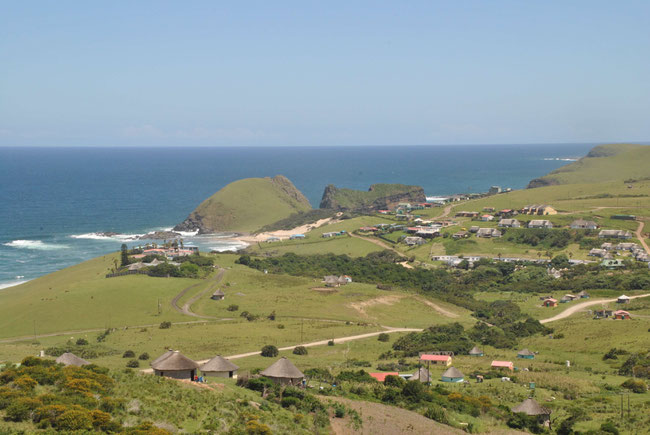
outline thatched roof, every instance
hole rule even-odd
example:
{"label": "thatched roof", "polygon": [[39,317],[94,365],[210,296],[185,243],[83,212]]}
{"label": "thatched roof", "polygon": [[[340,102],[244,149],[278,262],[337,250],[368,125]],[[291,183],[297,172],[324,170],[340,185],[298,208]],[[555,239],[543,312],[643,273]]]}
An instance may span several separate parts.
{"label": "thatched roof", "polygon": [[82,366],[91,364],[91,363],[77,356],[72,353],[64,353],[56,359],[56,363],[64,364],[66,367],[71,365],[80,367]]}
{"label": "thatched roof", "polygon": [[304,374],[289,360],[285,357],[280,358],[280,359],[259,374],[264,376],[276,378],[303,378]]}
{"label": "thatched roof", "polygon": [[533,398],[528,398],[519,405],[512,408],[512,412],[517,413],[521,412],[526,414],[530,416],[543,415],[550,415],[551,411],[548,409],[543,407],[537,402]]}
{"label": "thatched roof", "polygon": [[483,351],[481,350],[476,346],[474,346],[469,352],[470,355],[483,354]]}
{"label": "thatched roof", "polygon": [[170,355],[163,359],[158,358],[158,359],[151,363],[152,368],[159,371],[173,371],[192,370],[198,368],[199,364],[194,361],[181,354],[179,351],[173,351]]}
{"label": "thatched roof", "polygon": [[234,364],[228,360],[219,355],[218,355],[213,358],[201,366],[200,367],[201,372],[225,372],[236,371],[239,367]]}
{"label": "thatched roof", "polygon": [[527,356],[534,356],[534,353],[527,349],[524,349],[520,351],[519,350],[518,355]]}
{"label": "thatched roof", "polygon": [[223,291],[219,289],[217,289],[213,294],[212,296],[225,296],[225,292],[224,294]]}
{"label": "thatched roof", "polygon": [[442,375],[442,377],[455,378],[464,378],[464,375],[457,369],[453,367],[449,367]]}
{"label": "thatched roof", "polygon": [[427,382],[431,381],[432,378],[430,372],[424,367],[420,367],[413,375],[409,380],[418,380],[422,382]]}
{"label": "thatched roof", "polygon": [[169,349],[165,352],[165,353],[160,356],[152,361],[151,361],[150,365],[152,366],[155,364],[157,364],[168,357],[172,354],[173,354],[173,350]]}

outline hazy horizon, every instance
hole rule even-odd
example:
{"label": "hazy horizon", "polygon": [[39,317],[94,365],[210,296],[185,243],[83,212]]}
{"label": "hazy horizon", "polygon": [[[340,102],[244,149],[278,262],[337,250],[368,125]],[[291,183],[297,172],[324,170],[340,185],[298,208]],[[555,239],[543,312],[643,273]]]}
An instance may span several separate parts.
{"label": "hazy horizon", "polygon": [[648,142],[650,135],[646,114],[650,111],[650,58],[644,55],[650,42],[646,26],[650,3],[637,0],[614,4],[606,1],[493,2],[367,2],[315,4],[288,1],[279,5],[259,1],[216,4],[203,0],[191,4],[119,1],[101,4],[77,1],[33,4],[5,3],[0,16],[0,63],[4,66],[0,84],[0,146],[358,146],[595,143]]}

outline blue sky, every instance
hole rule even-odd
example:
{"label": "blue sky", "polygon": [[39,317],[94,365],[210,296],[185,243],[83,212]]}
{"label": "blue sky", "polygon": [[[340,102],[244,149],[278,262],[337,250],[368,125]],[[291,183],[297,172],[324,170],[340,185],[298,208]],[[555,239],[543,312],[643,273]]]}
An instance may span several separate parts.
{"label": "blue sky", "polygon": [[363,145],[605,142],[650,141],[650,30],[650,1],[582,1],[382,1],[279,2],[49,1],[0,3],[0,146],[104,146]]}

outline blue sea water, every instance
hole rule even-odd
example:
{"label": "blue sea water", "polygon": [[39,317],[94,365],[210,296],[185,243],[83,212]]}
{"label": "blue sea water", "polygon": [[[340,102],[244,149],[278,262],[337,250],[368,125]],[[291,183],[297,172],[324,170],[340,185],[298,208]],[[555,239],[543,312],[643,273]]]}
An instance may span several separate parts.
{"label": "blue sea water", "polygon": [[[593,144],[549,145],[413,146],[354,147],[160,148],[0,148],[0,288],[16,284],[118,249],[124,240],[117,238],[98,238],[92,233],[109,231],[127,234],[142,234],[153,230],[168,228],[183,220],[200,202],[227,184],[240,178],[285,175],[305,194],[314,207],[318,207],[323,190],[327,184],[364,190],[374,183],[402,183],[422,186],[429,197],[464,192],[484,192],[494,185],[516,189],[525,187],[529,181],[586,154]],[[187,238],[204,249],[227,249],[238,246],[222,238],[206,237]],[[130,245],[142,243],[129,241]]]}

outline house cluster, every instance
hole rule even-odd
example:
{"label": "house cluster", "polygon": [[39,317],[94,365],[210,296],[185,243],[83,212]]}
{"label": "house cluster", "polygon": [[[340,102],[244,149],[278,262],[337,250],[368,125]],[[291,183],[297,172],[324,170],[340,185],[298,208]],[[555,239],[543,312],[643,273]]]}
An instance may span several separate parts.
{"label": "house cluster", "polygon": [[599,238],[625,239],[627,239],[632,238],[632,234],[630,231],[620,230],[601,230],[598,235]]}
{"label": "house cluster", "polygon": [[352,282],[352,277],[345,275],[337,276],[333,275],[324,276],[323,283],[328,287],[340,287],[341,285],[345,285]]}
{"label": "house cluster", "polygon": [[334,237],[347,235],[347,232],[344,230],[340,230],[342,231],[334,232],[330,232],[322,233],[322,237],[325,238],[330,238]]}
{"label": "house cluster", "polygon": [[180,257],[192,255],[198,253],[199,251],[198,247],[194,246],[185,246],[181,248],[145,248],[141,254],[137,254],[132,256],[132,258],[139,259],[143,258],[150,255],[158,255],[163,256],[167,259],[170,260],[176,257]]}
{"label": "house cluster", "polygon": [[[650,262],[650,257],[640,245],[632,242],[623,242],[616,244],[606,242],[601,245],[601,248],[594,248],[589,251],[588,255],[590,256],[602,258],[606,260],[610,260],[614,258],[614,256],[629,252],[631,256],[638,261]],[[602,266],[611,266],[608,261],[606,265],[604,261]]]}
{"label": "house cluster", "polygon": [[[586,291],[582,291],[576,295],[566,294],[560,299],[559,303],[566,303],[571,302],[578,299],[585,299],[591,297]],[[547,307],[558,307],[558,300],[550,296],[543,296],[539,298],[542,300],[542,306]]]}

